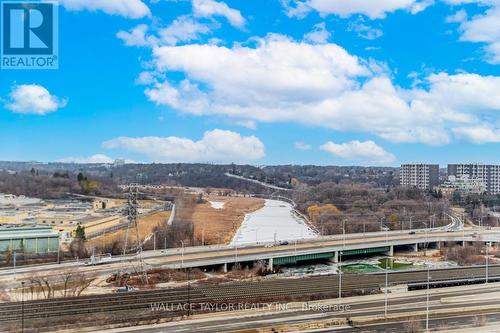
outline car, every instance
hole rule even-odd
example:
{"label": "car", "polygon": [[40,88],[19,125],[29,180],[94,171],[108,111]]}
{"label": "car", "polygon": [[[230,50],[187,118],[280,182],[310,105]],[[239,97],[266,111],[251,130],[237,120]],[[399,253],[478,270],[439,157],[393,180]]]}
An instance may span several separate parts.
{"label": "car", "polygon": [[281,245],[289,245],[289,242],[287,241],[282,241],[278,244]]}
{"label": "car", "polygon": [[119,293],[124,293],[129,292],[137,290],[136,289],[127,285],[120,287],[116,289],[116,292]]}
{"label": "car", "polygon": [[409,232],[410,235],[414,235],[415,233],[415,231],[413,231]]}

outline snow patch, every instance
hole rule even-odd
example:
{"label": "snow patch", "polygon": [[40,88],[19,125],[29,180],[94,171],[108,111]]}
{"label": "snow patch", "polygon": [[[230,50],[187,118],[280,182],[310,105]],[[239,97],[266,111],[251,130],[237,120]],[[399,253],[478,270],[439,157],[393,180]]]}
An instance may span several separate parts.
{"label": "snow patch", "polygon": [[315,233],[306,223],[303,219],[295,214],[292,205],[288,203],[276,200],[266,200],[264,207],[252,213],[246,214],[245,219],[232,240],[231,245],[239,245],[257,243],[264,243],[296,240],[303,239],[309,239],[317,237]]}
{"label": "snow patch", "polygon": [[224,207],[225,202],[224,204],[224,202],[214,201],[209,201],[211,205],[212,208],[217,209],[223,209]]}

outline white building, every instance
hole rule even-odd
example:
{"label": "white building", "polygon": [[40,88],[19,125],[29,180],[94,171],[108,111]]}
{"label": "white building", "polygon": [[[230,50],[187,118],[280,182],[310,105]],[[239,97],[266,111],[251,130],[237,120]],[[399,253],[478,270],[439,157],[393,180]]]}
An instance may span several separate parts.
{"label": "white building", "polygon": [[437,189],[441,191],[443,195],[450,196],[456,191],[458,191],[464,194],[481,194],[486,192],[486,185],[484,181],[480,179],[474,178],[471,179],[467,176],[457,177],[452,175],[448,176],[448,180],[441,184]]}
{"label": "white building", "polygon": [[431,164],[402,164],[400,168],[400,182],[401,186],[405,187],[409,187],[416,188],[424,190],[429,190],[440,184],[439,183],[439,165]]}

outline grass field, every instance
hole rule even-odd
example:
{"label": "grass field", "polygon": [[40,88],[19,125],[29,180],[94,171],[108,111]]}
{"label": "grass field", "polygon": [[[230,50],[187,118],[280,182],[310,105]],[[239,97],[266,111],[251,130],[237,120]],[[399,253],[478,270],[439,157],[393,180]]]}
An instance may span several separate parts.
{"label": "grass field", "polygon": [[[151,234],[156,227],[164,223],[170,217],[171,211],[163,211],[148,215],[139,219],[138,224],[139,228],[139,232],[141,240],[144,240],[147,236]],[[123,229],[118,231],[107,234],[96,238],[89,241],[89,245],[101,246],[103,244],[110,244],[117,240],[123,241],[125,237],[126,229]],[[131,229],[129,233],[129,239],[128,237],[129,244],[135,243],[137,238],[136,239],[135,230]]]}
{"label": "grass field", "polygon": [[[246,214],[256,211],[264,206],[264,200],[250,197],[223,197],[213,195],[204,197],[206,202],[195,206],[192,216],[192,221],[195,229],[195,238],[201,243],[203,232],[205,244],[212,244],[229,243],[243,221]],[[217,209],[213,207],[210,201],[215,202],[224,203],[221,209]]]}

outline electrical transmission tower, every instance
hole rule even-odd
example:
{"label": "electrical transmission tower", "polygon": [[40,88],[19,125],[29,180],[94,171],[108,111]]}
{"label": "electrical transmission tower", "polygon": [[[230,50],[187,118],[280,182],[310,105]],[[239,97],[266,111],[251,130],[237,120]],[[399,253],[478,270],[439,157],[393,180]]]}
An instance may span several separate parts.
{"label": "electrical transmission tower", "polygon": [[137,257],[139,258],[141,272],[143,276],[143,280],[148,284],[148,279],[146,266],[144,262],[142,250],[142,242],[140,236],[138,224],[138,184],[132,183],[129,186],[129,190],[127,203],[127,207],[126,211],[128,220],[124,243],[123,254],[125,256],[127,252],[127,248],[129,235],[131,227],[135,232],[136,244],[135,249],[137,253]]}

